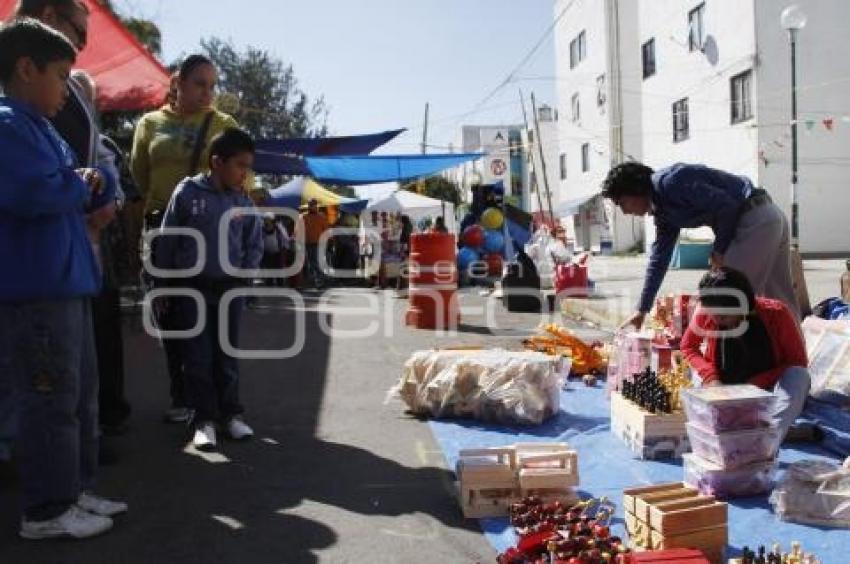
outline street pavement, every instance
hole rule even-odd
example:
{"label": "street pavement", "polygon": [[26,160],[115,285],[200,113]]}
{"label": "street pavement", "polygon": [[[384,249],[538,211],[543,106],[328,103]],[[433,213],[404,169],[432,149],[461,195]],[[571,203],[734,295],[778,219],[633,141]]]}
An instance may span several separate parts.
{"label": "street pavement", "polygon": [[242,393],[247,419],[258,434],[250,443],[222,442],[219,454],[203,455],[187,448],[188,428],[161,422],[169,396],[163,354],[156,341],[144,333],[137,313],[124,316],[127,394],[134,408],[128,434],[105,439],[121,458],[117,464],[102,468],[98,493],[129,502],[130,513],[117,518],[113,532],[85,541],[25,541],[17,538],[17,486],[8,482],[0,484],[0,564],[85,563],[152,563],[451,562],[493,562],[495,555],[475,522],[463,519],[454,495],[452,477],[425,421],[406,415],[402,403],[384,401],[410,353],[423,348],[468,345],[520,347],[520,340],[545,319],[533,314],[507,314],[498,300],[482,297],[473,289],[462,291],[463,322],[454,336],[403,327],[402,320],[407,301],[394,298],[394,292],[349,288],[320,294],[305,292],[300,299],[261,298],[257,308],[245,313],[241,346],[246,350],[290,347],[301,325],[305,339],[303,351],[288,360],[242,360]]}

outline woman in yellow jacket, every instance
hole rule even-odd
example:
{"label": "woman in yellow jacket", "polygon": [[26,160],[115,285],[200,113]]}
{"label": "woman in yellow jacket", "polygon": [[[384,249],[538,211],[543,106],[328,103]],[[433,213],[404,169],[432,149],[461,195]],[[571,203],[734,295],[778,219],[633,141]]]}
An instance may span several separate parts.
{"label": "woman in yellow jacket", "polygon": [[232,117],[213,108],[212,104],[217,80],[217,72],[211,60],[202,55],[191,55],[183,61],[175,78],[175,95],[171,101],[160,109],[144,115],[136,126],[131,158],[131,171],[141,193],[145,199],[145,216],[150,217],[152,213],[164,211],[177,184],[185,178],[208,170],[208,141],[226,129],[239,126]]}
{"label": "woman in yellow jacket", "polygon": [[[213,108],[212,104],[217,80],[217,72],[211,60],[201,55],[191,55],[183,61],[172,83],[172,95],[163,108],[143,115],[136,127],[131,157],[131,172],[144,200],[145,230],[158,228],[165,210],[176,187],[185,177],[208,171],[209,155],[209,140],[226,129],[239,126],[232,117]],[[186,422],[192,413],[187,405],[179,340],[163,339],[171,385],[171,407],[164,416],[168,422]],[[170,307],[158,307],[156,316],[159,327],[166,330],[180,330],[180,321]],[[249,176],[247,183],[253,184],[253,176]]]}

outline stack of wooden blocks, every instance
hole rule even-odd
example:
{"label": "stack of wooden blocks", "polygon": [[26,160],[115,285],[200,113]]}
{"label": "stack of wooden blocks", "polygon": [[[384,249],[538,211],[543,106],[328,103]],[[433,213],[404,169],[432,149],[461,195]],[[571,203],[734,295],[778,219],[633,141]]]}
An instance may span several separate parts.
{"label": "stack of wooden blocks", "polygon": [[612,392],[610,399],[611,407],[611,431],[627,444],[635,455],[642,459],[662,459],[679,458],[690,449],[686,426],[685,414],[680,411],[669,413],[651,413],[623,397],[620,392]]}
{"label": "stack of wooden blocks", "polygon": [[545,502],[558,501],[567,504],[574,504],[578,499],[574,489],[579,483],[577,454],[565,443],[520,443],[510,446],[475,449],[467,449],[460,451],[457,469],[461,507],[466,518],[496,517],[508,515],[511,504],[531,495],[540,496]]}
{"label": "stack of wooden blocks", "polygon": [[696,490],[679,483],[668,483],[624,490],[624,504],[626,528],[629,535],[631,548],[637,551],[646,550],[664,550],[678,548],[692,548],[701,550],[712,563],[722,563],[728,540],[728,509],[725,503],[717,501],[713,497],[700,495]]}

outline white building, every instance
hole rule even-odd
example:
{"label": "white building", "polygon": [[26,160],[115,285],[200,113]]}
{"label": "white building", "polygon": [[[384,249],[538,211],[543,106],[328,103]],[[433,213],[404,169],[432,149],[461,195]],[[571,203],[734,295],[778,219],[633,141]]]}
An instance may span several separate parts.
{"label": "white building", "polygon": [[521,207],[526,198],[528,169],[523,141],[523,125],[463,125],[461,131],[460,145],[463,152],[479,152],[486,153],[486,157],[459,167],[455,172],[455,180],[465,191],[464,198],[467,202],[471,201],[471,186],[477,183],[490,184],[502,182],[504,187],[506,200],[516,206]]}
{"label": "white building", "polygon": [[[567,163],[567,176],[562,187],[562,200],[595,192],[609,165],[630,157],[657,168],[679,161],[701,163],[748,176],[768,190],[776,202],[790,215],[790,50],[787,32],[780,26],[780,14],[787,3],[777,0],[560,0],[555,3],[555,18],[565,11],[556,28],[561,144]],[[850,3],[840,0],[795,0],[809,18],[798,38],[799,188],[801,249],[808,254],[841,254],[850,248],[850,223],[844,217],[845,168],[850,164],[850,109],[846,95],[850,72],[850,58],[835,55],[846,52],[844,23],[850,16]],[[617,221],[612,225],[616,248],[624,248],[623,238],[624,223]],[[574,124],[568,119],[578,93],[580,117]],[[607,94],[606,102],[593,106],[593,94]]]}
{"label": "white building", "polygon": [[[524,193],[525,197],[521,205],[522,209],[531,213],[535,213],[542,210],[548,212],[550,203],[553,208],[558,204],[560,196],[559,157],[560,152],[558,127],[559,113],[551,107],[545,104],[537,108],[537,128],[532,120],[526,138],[528,142],[524,150],[531,159],[526,182],[527,189]],[[539,137],[536,132],[539,127]],[[543,157],[541,160],[541,148]],[[546,173],[544,178],[544,168]]]}
{"label": "white building", "polygon": [[573,213],[578,247],[597,248],[603,239],[613,238],[614,250],[626,251],[643,238],[642,221],[625,217],[616,209],[593,198],[599,192],[601,183],[611,165],[640,153],[640,137],[625,137],[623,120],[639,111],[639,96],[626,96],[641,86],[637,74],[640,61],[639,53],[628,47],[637,43],[636,15],[637,5],[634,1],[598,0],[556,0],[554,17],[558,18],[555,30],[556,68],[559,120],[560,153],[558,161],[560,207],[563,214]]}

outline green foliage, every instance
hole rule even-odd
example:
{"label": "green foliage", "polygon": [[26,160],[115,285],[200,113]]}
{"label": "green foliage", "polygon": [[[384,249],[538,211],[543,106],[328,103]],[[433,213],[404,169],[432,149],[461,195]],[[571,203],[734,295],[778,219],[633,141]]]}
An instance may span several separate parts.
{"label": "green foliage", "polygon": [[242,126],[257,138],[321,137],[327,133],[327,112],[322,96],[313,101],[300,89],[292,66],[285,64],[267,51],[249,46],[243,51],[237,50],[232,42],[214,37],[200,41],[202,50],[213,61],[219,72],[219,88],[224,95],[238,99],[238,106],[229,111]]}
{"label": "green foliage", "polygon": [[161,52],[162,38],[161,33],[157,25],[151,21],[137,18],[122,18],[121,20],[125,27],[153,54],[158,57],[161,56]]}
{"label": "green foliage", "polygon": [[404,188],[408,190],[428,197],[442,200],[457,205],[461,202],[460,190],[456,184],[441,176],[436,176],[427,178],[420,182],[413,182]]}

